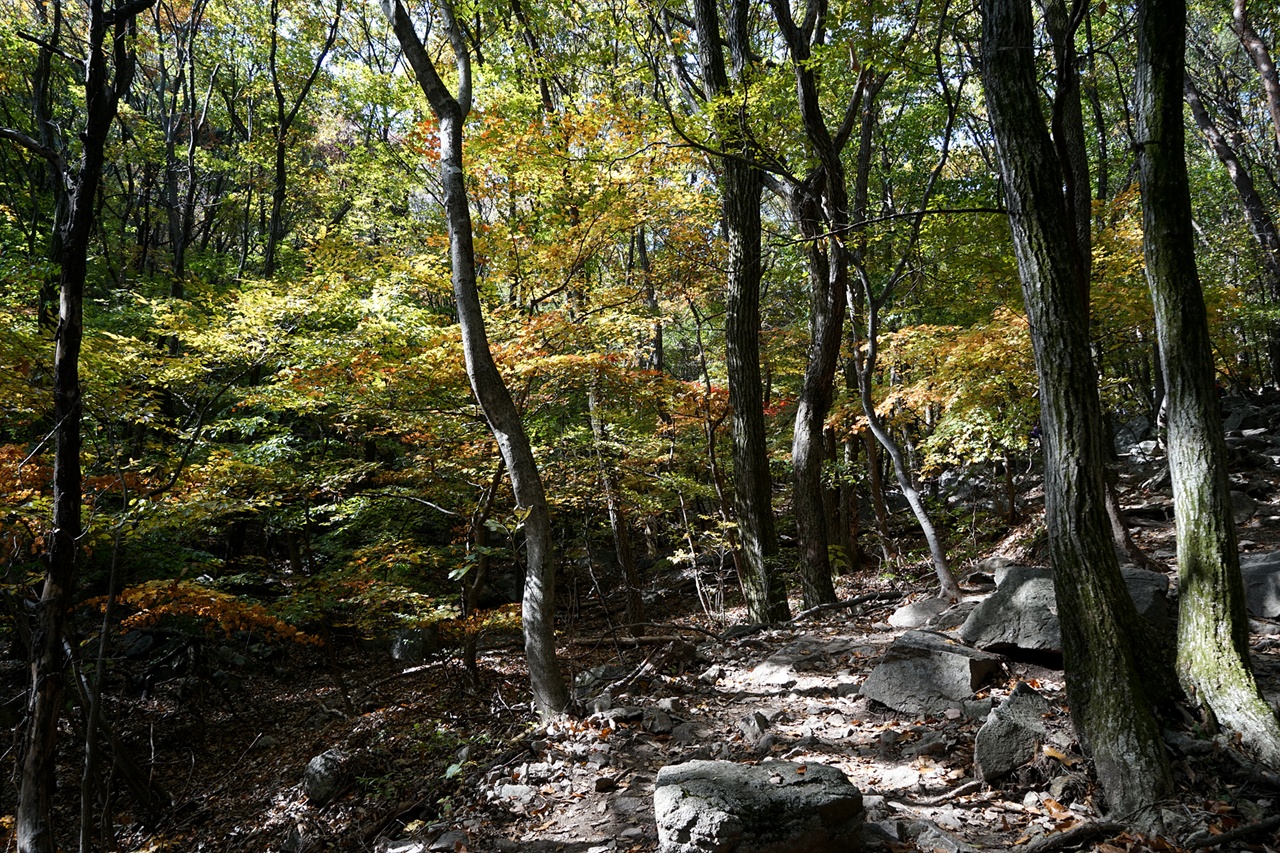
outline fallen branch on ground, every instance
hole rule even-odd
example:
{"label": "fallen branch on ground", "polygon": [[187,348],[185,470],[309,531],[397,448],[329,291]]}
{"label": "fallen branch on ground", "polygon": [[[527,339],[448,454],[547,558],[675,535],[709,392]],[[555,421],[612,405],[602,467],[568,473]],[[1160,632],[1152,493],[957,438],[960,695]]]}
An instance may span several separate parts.
{"label": "fallen branch on ground", "polygon": [[1109,821],[1084,823],[1062,832],[1048,835],[1024,847],[1025,853],[1046,853],[1080,845],[1116,835],[1126,828],[1121,824]]}
{"label": "fallen branch on ground", "polygon": [[850,608],[871,601],[896,601],[903,597],[902,592],[890,591],[883,591],[860,595],[848,600],[818,605],[803,611],[797,614],[785,624],[792,624],[819,613],[834,610]]}
{"label": "fallen branch on ground", "polygon": [[1184,843],[1187,848],[1192,849],[1214,847],[1231,843],[1256,834],[1273,830],[1280,828],[1280,814],[1215,835],[1210,834],[1206,829],[1193,834]]}

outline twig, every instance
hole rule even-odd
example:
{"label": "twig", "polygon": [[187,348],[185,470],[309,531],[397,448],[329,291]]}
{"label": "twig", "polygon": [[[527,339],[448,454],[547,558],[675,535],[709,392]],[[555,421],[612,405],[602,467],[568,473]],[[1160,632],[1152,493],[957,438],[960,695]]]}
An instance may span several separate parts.
{"label": "twig", "polygon": [[933,797],[910,801],[913,806],[935,806],[960,797],[981,789],[983,783],[979,780],[972,780],[954,789]]}
{"label": "twig", "polygon": [[1192,835],[1184,842],[1186,847],[1190,849],[1205,848],[1224,845],[1255,834],[1280,828],[1280,814],[1216,835],[1210,835],[1206,829]]}
{"label": "twig", "polygon": [[608,642],[612,642],[619,646],[633,647],[637,646],[660,645],[683,641],[685,639],[678,635],[644,635],[639,637],[621,636],[580,637],[567,641],[565,645],[587,645],[596,646]]}
{"label": "twig", "polygon": [[1082,823],[1066,831],[1046,836],[1024,848],[1025,853],[1045,853],[1049,851],[1056,851],[1116,835],[1126,829],[1122,824],[1109,821]]}
{"label": "twig", "polygon": [[894,591],[884,591],[860,595],[848,600],[818,605],[800,612],[785,624],[793,624],[818,613],[833,610],[850,608],[869,601],[888,601],[901,599],[904,594]]}
{"label": "twig", "polygon": [[723,640],[722,635],[716,632],[701,627],[696,625],[690,625],[679,623],[666,622],[662,623],[647,622],[635,623],[635,627],[654,628],[670,628],[670,629],[691,631],[700,633],[717,640]]}

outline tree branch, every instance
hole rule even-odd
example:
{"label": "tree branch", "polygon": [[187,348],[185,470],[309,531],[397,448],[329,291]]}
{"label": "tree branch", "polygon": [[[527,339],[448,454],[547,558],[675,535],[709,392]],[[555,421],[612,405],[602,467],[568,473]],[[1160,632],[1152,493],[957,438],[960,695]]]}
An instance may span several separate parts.
{"label": "tree branch", "polygon": [[65,164],[60,155],[54,150],[46,146],[19,130],[6,127],[0,127],[0,139],[9,139],[28,151],[41,157],[51,164],[60,173],[65,172]]}

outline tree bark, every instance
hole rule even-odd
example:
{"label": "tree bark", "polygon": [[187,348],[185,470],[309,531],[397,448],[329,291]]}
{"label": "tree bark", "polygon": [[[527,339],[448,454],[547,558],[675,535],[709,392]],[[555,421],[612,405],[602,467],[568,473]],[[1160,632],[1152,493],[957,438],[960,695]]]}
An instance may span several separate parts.
{"label": "tree bark", "polygon": [[607,426],[600,412],[598,392],[593,388],[588,394],[588,408],[601,484],[603,488],[618,565],[622,573],[625,591],[625,603],[627,624],[637,636],[643,633],[644,609],[640,580],[630,533],[630,520],[622,504],[621,491],[615,466],[612,461],[606,459],[605,449],[608,442]]}
{"label": "tree bark", "polygon": [[[1241,202],[1250,231],[1260,250],[1265,296],[1274,306],[1280,303],[1280,233],[1266,203],[1258,191],[1251,172],[1213,120],[1205,106],[1199,89],[1188,75],[1184,85],[1184,97],[1191,110],[1194,121],[1206,141],[1226,170]],[[1280,323],[1273,321],[1268,326],[1268,359],[1273,384],[1280,388]]]}
{"label": "tree bark", "polygon": [[716,101],[732,91],[721,44],[728,43],[736,82],[743,85],[748,64],[747,25],[748,10],[746,0],[733,0],[729,5],[725,36],[721,36],[719,14],[714,0],[695,0],[693,6],[703,83],[721,135],[720,184],[723,222],[728,245],[725,332],[730,406],[732,410],[734,508],[738,525],[743,572],[741,576],[750,620],[761,624],[785,621],[790,615],[782,578],[773,565],[778,546],[772,507],[772,480],[768,461],[759,352],[759,301],[762,273],[760,208],[763,185],[762,171],[752,160],[753,149],[738,107]]}
{"label": "tree bark", "polygon": [[1242,45],[1246,49],[1258,72],[1265,100],[1275,133],[1277,147],[1280,147],[1280,75],[1266,44],[1251,23],[1248,12],[1247,0],[1233,0],[1233,27]]}
{"label": "tree bark", "polygon": [[1160,822],[1157,803],[1172,791],[1170,772],[1153,708],[1134,648],[1144,640],[1140,619],[1124,587],[1105,518],[1102,417],[1083,301],[1070,244],[1060,236],[1074,231],[1063,190],[1062,170],[1041,114],[1033,50],[1032,18],[1029,0],[983,0],[982,76],[1010,217],[1023,292],[1031,325],[1041,397],[1041,424],[1046,456],[1046,523],[1062,630],[1068,694],[1076,727],[1093,760],[1113,813],[1130,816],[1135,825],[1156,828]]}
{"label": "tree bark", "polygon": [[281,82],[278,65],[279,23],[279,0],[271,0],[270,11],[271,33],[270,37],[269,66],[272,88],[276,106],[276,123],[273,140],[273,182],[270,211],[267,226],[267,242],[264,255],[263,276],[269,278],[276,273],[278,245],[285,235],[284,216],[288,177],[287,160],[288,134],[304,102],[324,65],[325,59],[335,44],[343,6],[343,0],[337,0],[334,17],[324,44],[292,105],[287,106]]}
{"label": "tree bark", "polygon": [[1248,626],[1227,474],[1226,455],[1214,381],[1214,364],[1205,306],[1196,266],[1190,197],[1185,160],[1183,113],[1186,0],[1143,0],[1138,6],[1137,118],[1139,175],[1143,200],[1144,254],[1167,390],[1168,457],[1174,493],[1179,573],[1178,674],[1189,696],[1213,715],[1221,726],[1239,735],[1243,746],[1271,768],[1280,767],[1280,724],[1259,691],[1249,661]]}
{"label": "tree bark", "polygon": [[[830,554],[832,521],[822,476],[825,421],[834,397],[834,379],[838,366],[848,288],[848,266],[843,233],[849,214],[846,172],[839,153],[849,134],[831,133],[822,110],[818,72],[812,59],[811,41],[821,42],[825,34],[824,4],[811,0],[806,3],[803,25],[798,25],[786,0],[771,0],[774,17],[788,47],[807,147],[816,164],[802,181],[794,181],[788,200],[807,248],[810,291],[810,340],[807,364],[799,395],[792,446],[794,480],[793,503],[800,554],[799,571],[805,609],[835,601]],[[860,77],[845,115],[853,115],[861,103],[867,77]]]}
{"label": "tree bark", "polygon": [[526,654],[535,706],[543,717],[565,712],[570,698],[556,654],[554,627],[554,601],[556,564],[549,511],[541,476],[518,410],[493,359],[489,344],[477,287],[471,220],[463,170],[463,124],[471,105],[471,81],[469,49],[447,1],[436,7],[452,47],[458,74],[458,95],[449,94],[400,0],[383,0],[383,8],[439,123],[439,145],[444,205],[449,234],[453,293],[462,334],[466,370],[473,392],[483,411],[508,469],[518,512],[522,517],[526,541],[526,576],[523,593],[522,616]]}
{"label": "tree bark", "polygon": [[135,60],[131,44],[134,16],[148,7],[145,2],[124,10],[104,9],[102,0],[89,0],[85,72],[85,119],[79,165],[72,174],[49,147],[32,149],[59,166],[59,178],[71,184],[65,217],[54,225],[61,231],[55,241],[61,266],[59,277],[59,309],[54,366],[55,452],[53,478],[53,511],[45,575],[32,635],[32,678],[26,730],[22,739],[16,826],[18,853],[52,853],[56,847],[51,812],[55,778],[56,738],[65,685],[64,636],[74,588],[77,556],[82,529],[81,415],[82,407],[79,359],[83,334],[83,300],[90,238],[95,217],[95,197],[101,182],[107,139],[120,99],[132,83]]}

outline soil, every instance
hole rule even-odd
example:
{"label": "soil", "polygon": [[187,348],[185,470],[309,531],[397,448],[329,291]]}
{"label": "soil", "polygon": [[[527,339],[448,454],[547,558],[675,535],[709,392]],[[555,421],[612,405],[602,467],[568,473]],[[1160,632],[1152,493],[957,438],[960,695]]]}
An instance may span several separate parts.
{"label": "soil", "polygon": [[[899,631],[885,620],[901,604],[931,594],[929,566],[903,559],[891,575],[884,567],[838,580],[842,599],[861,603],[818,612],[766,631],[734,628],[743,615],[730,607],[700,607],[719,578],[676,568],[651,579],[650,622],[637,640],[612,624],[595,596],[562,606],[562,660],[579,689],[580,713],[541,723],[532,718],[517,636],[484,636],[474,672],[452,651],[411,666],[391,660],[385,643],[337,642],[324,650],[207,643],[198,668],[168,682],[139,686],[125,678],[127,663],[110,685],[104,708],[124,754],[171,797],[174,805],[151,817],[143,813],[115,770],[96,849],[135,851],[504,851],[584,853],[645,853],[658,849],[651,794],[660,767],[699,757],[755,762],[779,759],[836,765],[865,793],[872,850],[1180,850],[1276,815],[1280,780],[1248,766],[1227,743],[1210,740],[1191,717],[1171,726],[1169,737],[1177,775],[1177,799],[1165,805],[1167,837],[1141,837],[1100,823],[1105,805],[1069,728],[1061,671],[1032,663],[1008,661],[1005,674],[965,707],[937,718],[907,718],[858,696],[858,686]],[[1036,760],[996,786],[973,781],[973,742],[986,710],[1022,680],[1050,699],[1056,736]],[[1125,503],[1133,509],[1139,542],[1156,560],[1172,562],[1172,529],[1161,494],[1142,489],[1139,471],[1130,473]],[[336,748],[347,767],[341,792],[327,804],[309,802],[300,783],[310,758]],[[1268,698],[1280,700],[1280,625],[1253,620],[1254,664]],[[1239,532],[1244,550],[1280,548],[1280,497],[1264,497]],[[1030,521],[987,549],[1034,561],[1037,524]],[[71,850],[79,820],[77,791],[65,787],[57,796],[63,845]],[[73,714],[62,730],[63,780],[79,780],[81,751]],[[1275,825],[1219,847],[1230,850],[1280,850]],[[9,775],[0,808],[11,812],[15,792]],[[561,589],[575,588],[571,569]]]}

